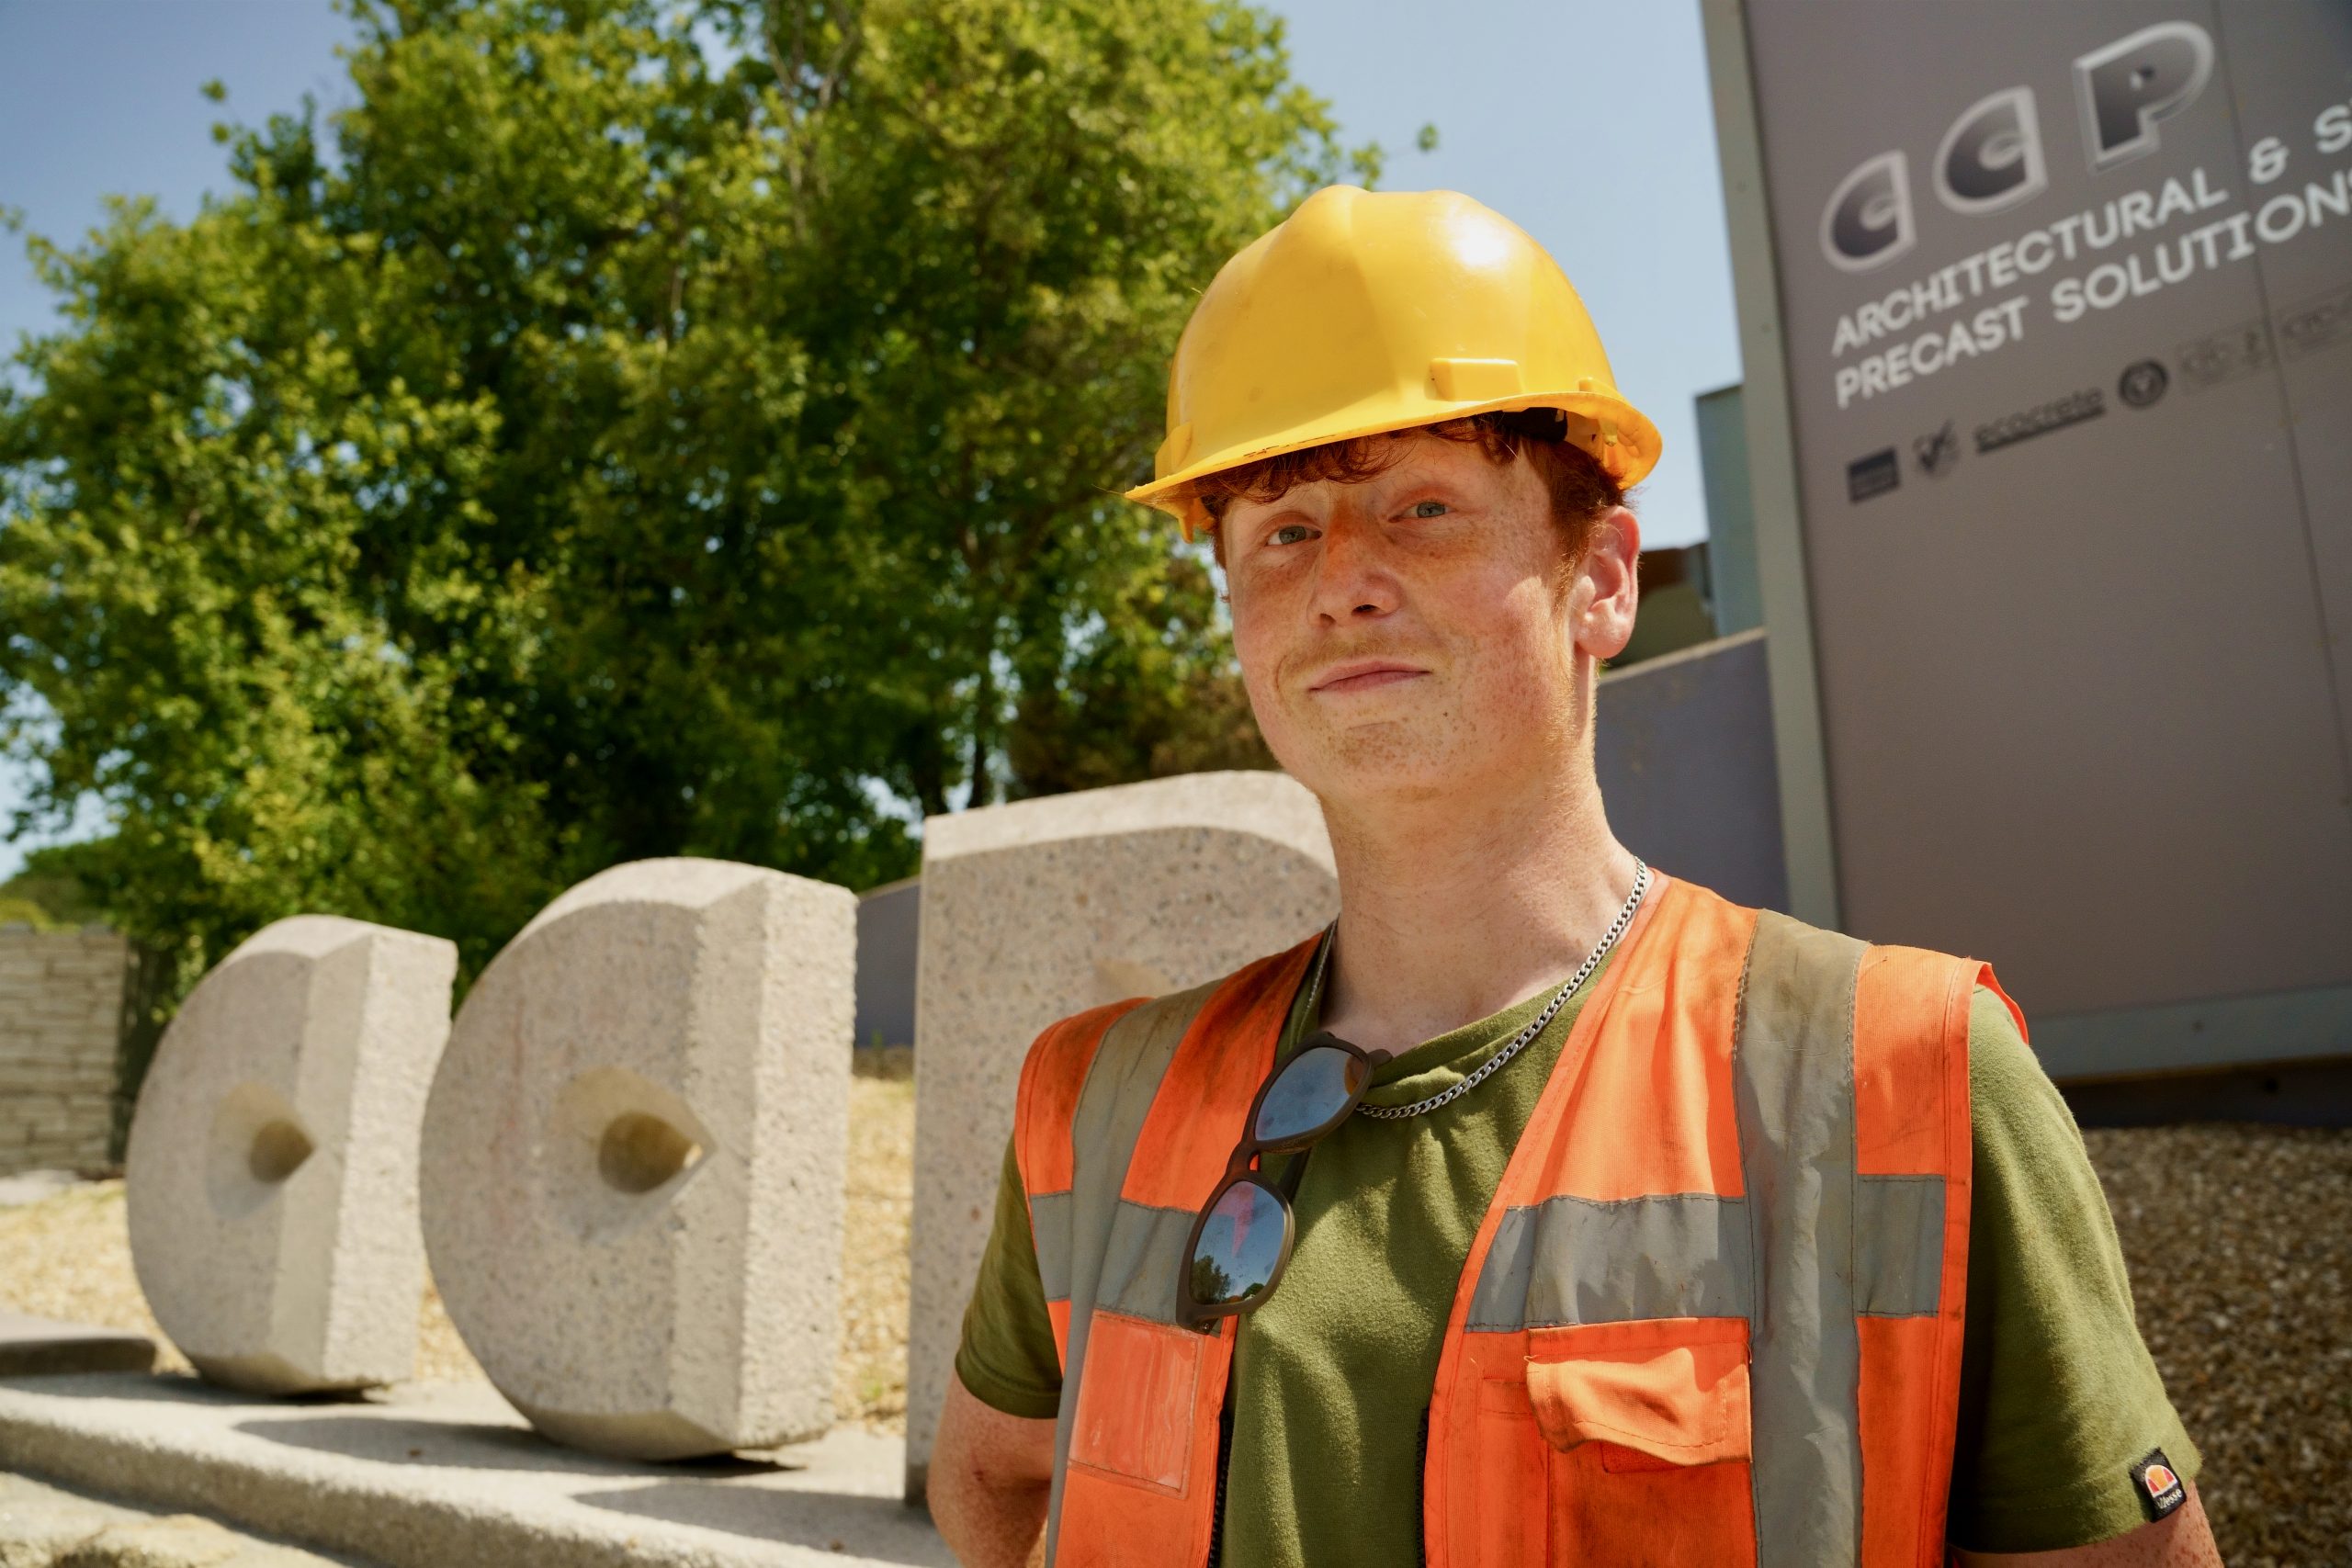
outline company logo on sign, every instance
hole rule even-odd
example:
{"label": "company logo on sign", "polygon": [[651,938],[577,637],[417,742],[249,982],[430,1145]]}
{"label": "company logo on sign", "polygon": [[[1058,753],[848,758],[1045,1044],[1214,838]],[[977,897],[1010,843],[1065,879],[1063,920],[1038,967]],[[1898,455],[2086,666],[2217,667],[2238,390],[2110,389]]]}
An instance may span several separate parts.
{"label": "company logo on sign", "polygon": [[2282,310],[2278,323],[2278,336],[2290,360],[2352,338],[2352,286]]}
{"label": "company logo on sign", "polygon": [[2161,400],[2168,387],[2169,375],[2163,364],[2156,359],[2144,359],[2130,366],[2122,372],[2118,384],[2118,395],[2124,403],[2135,409],[2146,409]]}
{"label": "company logo on sign", "polygon": [[[2174,21],[2146,28],[2074,61],[2075,93],[2086,158],[2094,174],[2157,151],[2159,122],[2188,108],[2204,89],[2211,74],[2215,52],[2209,34],[2192,23]],[[2021,85],[1991,94],[1965,109],[1951,124],[1935,152],[1932,183],[1941,203],[1952,211],[1969,215],[1995,214],[2030,198],[2048,186],[2044,147],[2033,92]],[[1844,272],[1868,272],[1891,263],[1910,250],[1917,238],[1907,154],[1894,149],[1863,161],[1836,187],[1824,209],[1819,236],[1826,259]]]}
{"label": "company logo on sign", "polygon": [[1981,455],[2101,416],[2106,411],[2103,392],[2093,387],[1981,424],[1973,433],[1976,450]]}
{"label": "company logo on sign", "polygon": [[1895,449],[1889,447],[1851,462],[1848,468],[1849,502],[1859,502],[1897,489],[1900,482],[1900,468]]}
{"label": "company logo on sign", "polygon": [[2192,392],[2218,385],[2271,367],[2276,359],[2267,321],[2258,318],[2185,344],[2177,353],[2177,364]]}
{"label": "company logo on sign", "polygon": [[1913,445],[1915,455],[1923,472],[1933,478],[1941,478],[1949,474],[1960,456],[1960,445],[1956,433],[1955,422],[1948,420],[1937,432],[1916,438]]}

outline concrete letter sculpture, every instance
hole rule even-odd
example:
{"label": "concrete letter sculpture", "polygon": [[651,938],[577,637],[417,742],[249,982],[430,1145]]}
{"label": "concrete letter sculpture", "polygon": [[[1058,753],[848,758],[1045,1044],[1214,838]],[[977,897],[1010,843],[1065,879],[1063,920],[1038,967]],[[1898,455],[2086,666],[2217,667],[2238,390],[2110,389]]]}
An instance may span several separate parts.
{"label": "concrete letter sculpture", "polygon": [[128,1146],[128,1221],[136,1275],[161,1326],[204,1376],[232,1387],[274,1393],[365,1388],[412,1375],[424,1272],[418,1220],[417,1134],[432,1076],[447,1038],[457,949],[447,941],[331,916],[302,916],[274,922],[239,946],[198,984],[165,1032],[140,1093]]}
{"label": "concrete letter sculpture", "polygon": [[423,1135],[423,1219],[434,1274],[456,1326],[493,1382],[547,1437],[578,1447],[639,1459],[673,1459],[788,1441],[827,1427],[838,1333],[854,987],[855,898],[846,889],[745,865],[695,858],[622,864],[574,886],[542,911],[492,962],[465,1000],[432,1090]]}
{"label": "concrete letter sculpture", "polygon": [[989,1228],[1021,1063],[1035,1036],[1055,1020],[1111,1000],[1188,988],[1302,940],[1336,913],[1337,889],[1326,830],[1315,797],[1283,773],[1193,774],[926,818],[916,1028],[918,1075],[908,1406],[908,1497],[920,1498],[963,1314]]}

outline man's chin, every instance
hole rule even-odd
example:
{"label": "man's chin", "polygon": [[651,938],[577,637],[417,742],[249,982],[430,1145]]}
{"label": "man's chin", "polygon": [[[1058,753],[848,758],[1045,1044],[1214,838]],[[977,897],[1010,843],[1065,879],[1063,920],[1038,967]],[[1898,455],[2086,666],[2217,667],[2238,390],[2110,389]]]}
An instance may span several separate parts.
{"label": "man's chin", "polygon": [[1295,754],[1282,757],[1286,770],[1329,805],[1399,804],[1441,797],[1461,787],[1461,770],[1445,765],[1446,750],[1426,726],[1393,722],[1359,724],[1318,737],[1313,748],[1285,748]]}

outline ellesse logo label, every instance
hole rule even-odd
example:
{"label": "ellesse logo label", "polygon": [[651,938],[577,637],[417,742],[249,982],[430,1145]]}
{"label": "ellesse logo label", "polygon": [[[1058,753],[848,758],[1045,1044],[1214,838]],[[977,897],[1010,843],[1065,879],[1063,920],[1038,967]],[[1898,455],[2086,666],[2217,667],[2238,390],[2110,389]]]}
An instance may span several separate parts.
{"label": "ellesse logo label", "polygon": [[2131,1475],[2143,1509],[2152,1522],[2168,1516],[2186,1501],[2185,1486],[2161,1450],[2152,1451],[2132,1467]]}

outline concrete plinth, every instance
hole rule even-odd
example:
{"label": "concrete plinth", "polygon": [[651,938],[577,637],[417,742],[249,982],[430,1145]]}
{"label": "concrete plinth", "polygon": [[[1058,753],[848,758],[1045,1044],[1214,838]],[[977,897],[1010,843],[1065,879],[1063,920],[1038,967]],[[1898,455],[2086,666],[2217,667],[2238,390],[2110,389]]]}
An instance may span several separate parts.
{"label": "concrete plinth", "polygon": [[984,1248],[1012,1117],[1019,1067],[1035,1036],[1055,1021],[1105,1002],[1189,988],[1298,942],[1337,914],[1337,886],[1322,813],[1311,794],[1283,773],[1198,773],[926,818],[917,1024],[917,1107],[908,1404],[909,1496],[919,1496],[966,1305]]}
{"label": "concrete plinth", "polygon": [[453,1322],[494,1384],[548,1436],[588,1450],[644,1459],[671,1459],[781,1442],[827,1428],[838,1336],[854,984],[855,897],[843,888],[729,862],[668,858],[614,867],[565,892],[502,951],[467,997],[433,1088],[423,1133],[423,1217],[433,1272]]}
{"label": "concrete plinth", "polygon": [[923,1513],[899,1501],[903,1449],[896,1438],[844,1427],[806,1446],[728,1461],[658,1466],[602,1458],[550,1445],[484,1384],[404,1385],[359,1402],[300,1405],[249,1399],[184,1378],[119,1375],[0,1381],[0,1465],[163,1508],[191,1508],[320,1551],[347,1553],[388,1568],[787,1568],[820,1562],[950,1567],[954,1561]]}
{"label": "concrete plinth", "polygon": [[166,1515],[76,1493],[16,1475],[0,1474],[0,1564],[7,1568],[334,1568],[355,1560],[322,1556],[257,1540],[226,1529],[210,1519],[185,1513]]}
{"label": "concrete plinth", "polygon": [[424,1266],[417,1213],[417,1131],[447,1031],[457,949],[447,941],[336,917],[303,915],[272,923],[240,945],[198,982],[166,1031],[141,1090],[129,1140],[126,1175],[129,1235],[140,1284],[163,1329],[202,1373],[230,1386],[280,1393],[360,1388],[412,1375]]}

